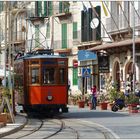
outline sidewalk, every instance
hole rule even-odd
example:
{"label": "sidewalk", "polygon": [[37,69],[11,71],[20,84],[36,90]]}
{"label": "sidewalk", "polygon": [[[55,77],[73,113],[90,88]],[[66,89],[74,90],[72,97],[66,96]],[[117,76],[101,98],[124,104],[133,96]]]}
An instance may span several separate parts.
{"label": "sidewalk", "polygon": [[[26,125],[27,121],[26,116],[24,115],[17,114],[15,117],[15,123],[8,123],[4,126],[1,126],[0,129],[0,138],[5,137],[3,136],[9,135],[16,132],[17,131],[21,129]],[[4,125],[3,123],[2,125]]]}

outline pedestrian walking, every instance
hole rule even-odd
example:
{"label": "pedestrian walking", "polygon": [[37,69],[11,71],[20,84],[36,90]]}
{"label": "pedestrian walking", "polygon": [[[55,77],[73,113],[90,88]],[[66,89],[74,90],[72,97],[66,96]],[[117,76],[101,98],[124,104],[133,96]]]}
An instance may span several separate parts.
{"label": "pedestrian walking", "polygon": [[95,84],[91,89],[92,95],[92,103],[93,109],[96,109],[97,101],[97,89]]}

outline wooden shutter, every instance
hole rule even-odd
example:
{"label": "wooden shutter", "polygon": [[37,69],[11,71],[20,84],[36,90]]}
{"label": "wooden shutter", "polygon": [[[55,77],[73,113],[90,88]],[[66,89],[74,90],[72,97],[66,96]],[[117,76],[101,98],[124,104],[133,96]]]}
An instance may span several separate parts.
{"label": "wooden shutter", "polygon": [[38,16],[42,16],[42,2],[40,1],[38,1]]}
{"label": "wooden shutter", "polygon": [[73,39],[77,39],[77,22],[73,22]]}
{"label": "wooden shutter", "polygon": [[[99,24],[97,28],[96,29],[96,40],[101,40],[101,23],[99,22]],[[100,6],[96,6],[95,9],[99,16],[99,20],[100,22],[101,16],[101,10]]]}
{"label": "wooden shutter", "polygon": [[78,70],[79,69],[75,68],[73,70],[73,85],[77,85],[78,83]]}
{"label": "wooden shutter", "polygon": [[35,25],[35,48],[38,47],[39,47],[39,25]]}
{"label": "wooden shutter", "polygon": [[87,12],[82,11],[81,14],[81,30],[82,30],[81,34],[82,32],[81,37],[82,37],[81,40],[82,42],[87,41]]}
{"label": "wooden shutter", "polygon": [[87,34],[88,32],[87,37],[87,41],[92,41],[93,40],[92,33],[93,31],[91,27],[90,26],[91,21],[93,17],[92,12],[93,14],[93,12],[92,8],[89,8],[88,11],[88,17],[87,30],[88,30]]}
{"label": "wooden shutter", "polygon": [[67,25],[68,24],[64,23],[62,25],[62,48],[67,48]]}
{"label": "wooden shutter", "polygon": [[49,1],[48,4],[48,10],[49,8],[48,12],[48,16],[51,16],[53,13],[53,5],[52,1]]}
{"label": "wooden shutter", "polygon": [[63,5],[62,6],[62,1],[60,1],[59,4],[59,13],[62,13]]}
{"label": "wooden shutter", "polygon": [[48,14],[47,9],[48,11],[47,2],[48,1],[44,1],[44,16],[47,16]]}

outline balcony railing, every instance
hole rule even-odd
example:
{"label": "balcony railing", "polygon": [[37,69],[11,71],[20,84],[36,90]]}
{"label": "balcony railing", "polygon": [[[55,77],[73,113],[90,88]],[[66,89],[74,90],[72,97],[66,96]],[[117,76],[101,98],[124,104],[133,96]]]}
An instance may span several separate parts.
{"label": "balcony railing", "polygon": [[[129,21],[128,17],[126,17],[123,13],[119,15],[118,14],[118,18],[114,18],[112,19],[111,17],[106,19],[106,26],[105,24],[106,30],[110,33],[111,32],[115,32],[119,30],[117,29],[121,30],[124,30],[128,28],[129,26],[132,27],[133,26],[132,22],[133,24],[133,18],[130,14],[129,16],[130,20]],[[135,26],[138,27],[140,26],[140,16],[139,15],[135,13]],[[137,12],[138,14],[140,11],[139,9]],[[117,27],[115,24],[116,21]],[[114,20],[113,19],[115,19],[115,23]]]}

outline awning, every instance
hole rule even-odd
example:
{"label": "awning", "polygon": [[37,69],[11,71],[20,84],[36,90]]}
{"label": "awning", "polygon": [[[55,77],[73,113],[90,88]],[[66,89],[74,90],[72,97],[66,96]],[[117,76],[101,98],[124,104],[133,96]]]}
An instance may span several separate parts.
{"label": "awning", "polygon": [[87,42],[83,42],[77,46],[78,48],[78,50],[82,50],[85,49],[83,50],[89,49],[95,46],[100,45],[103,43],[100,41],[89,41]]}
{"label": "awning", "polygon": [[[111,48],[119,47],[132,45],[133,43],[133,39],[128,39],[126,40],[120,41],[118,42],[108,43],[101,45],[99,45],[95,47],[93,47],[87,50],[93,51],[102,50],[103,50]],[[136,38],[135,40],[135,44],[140,44],[140,38]]]}

